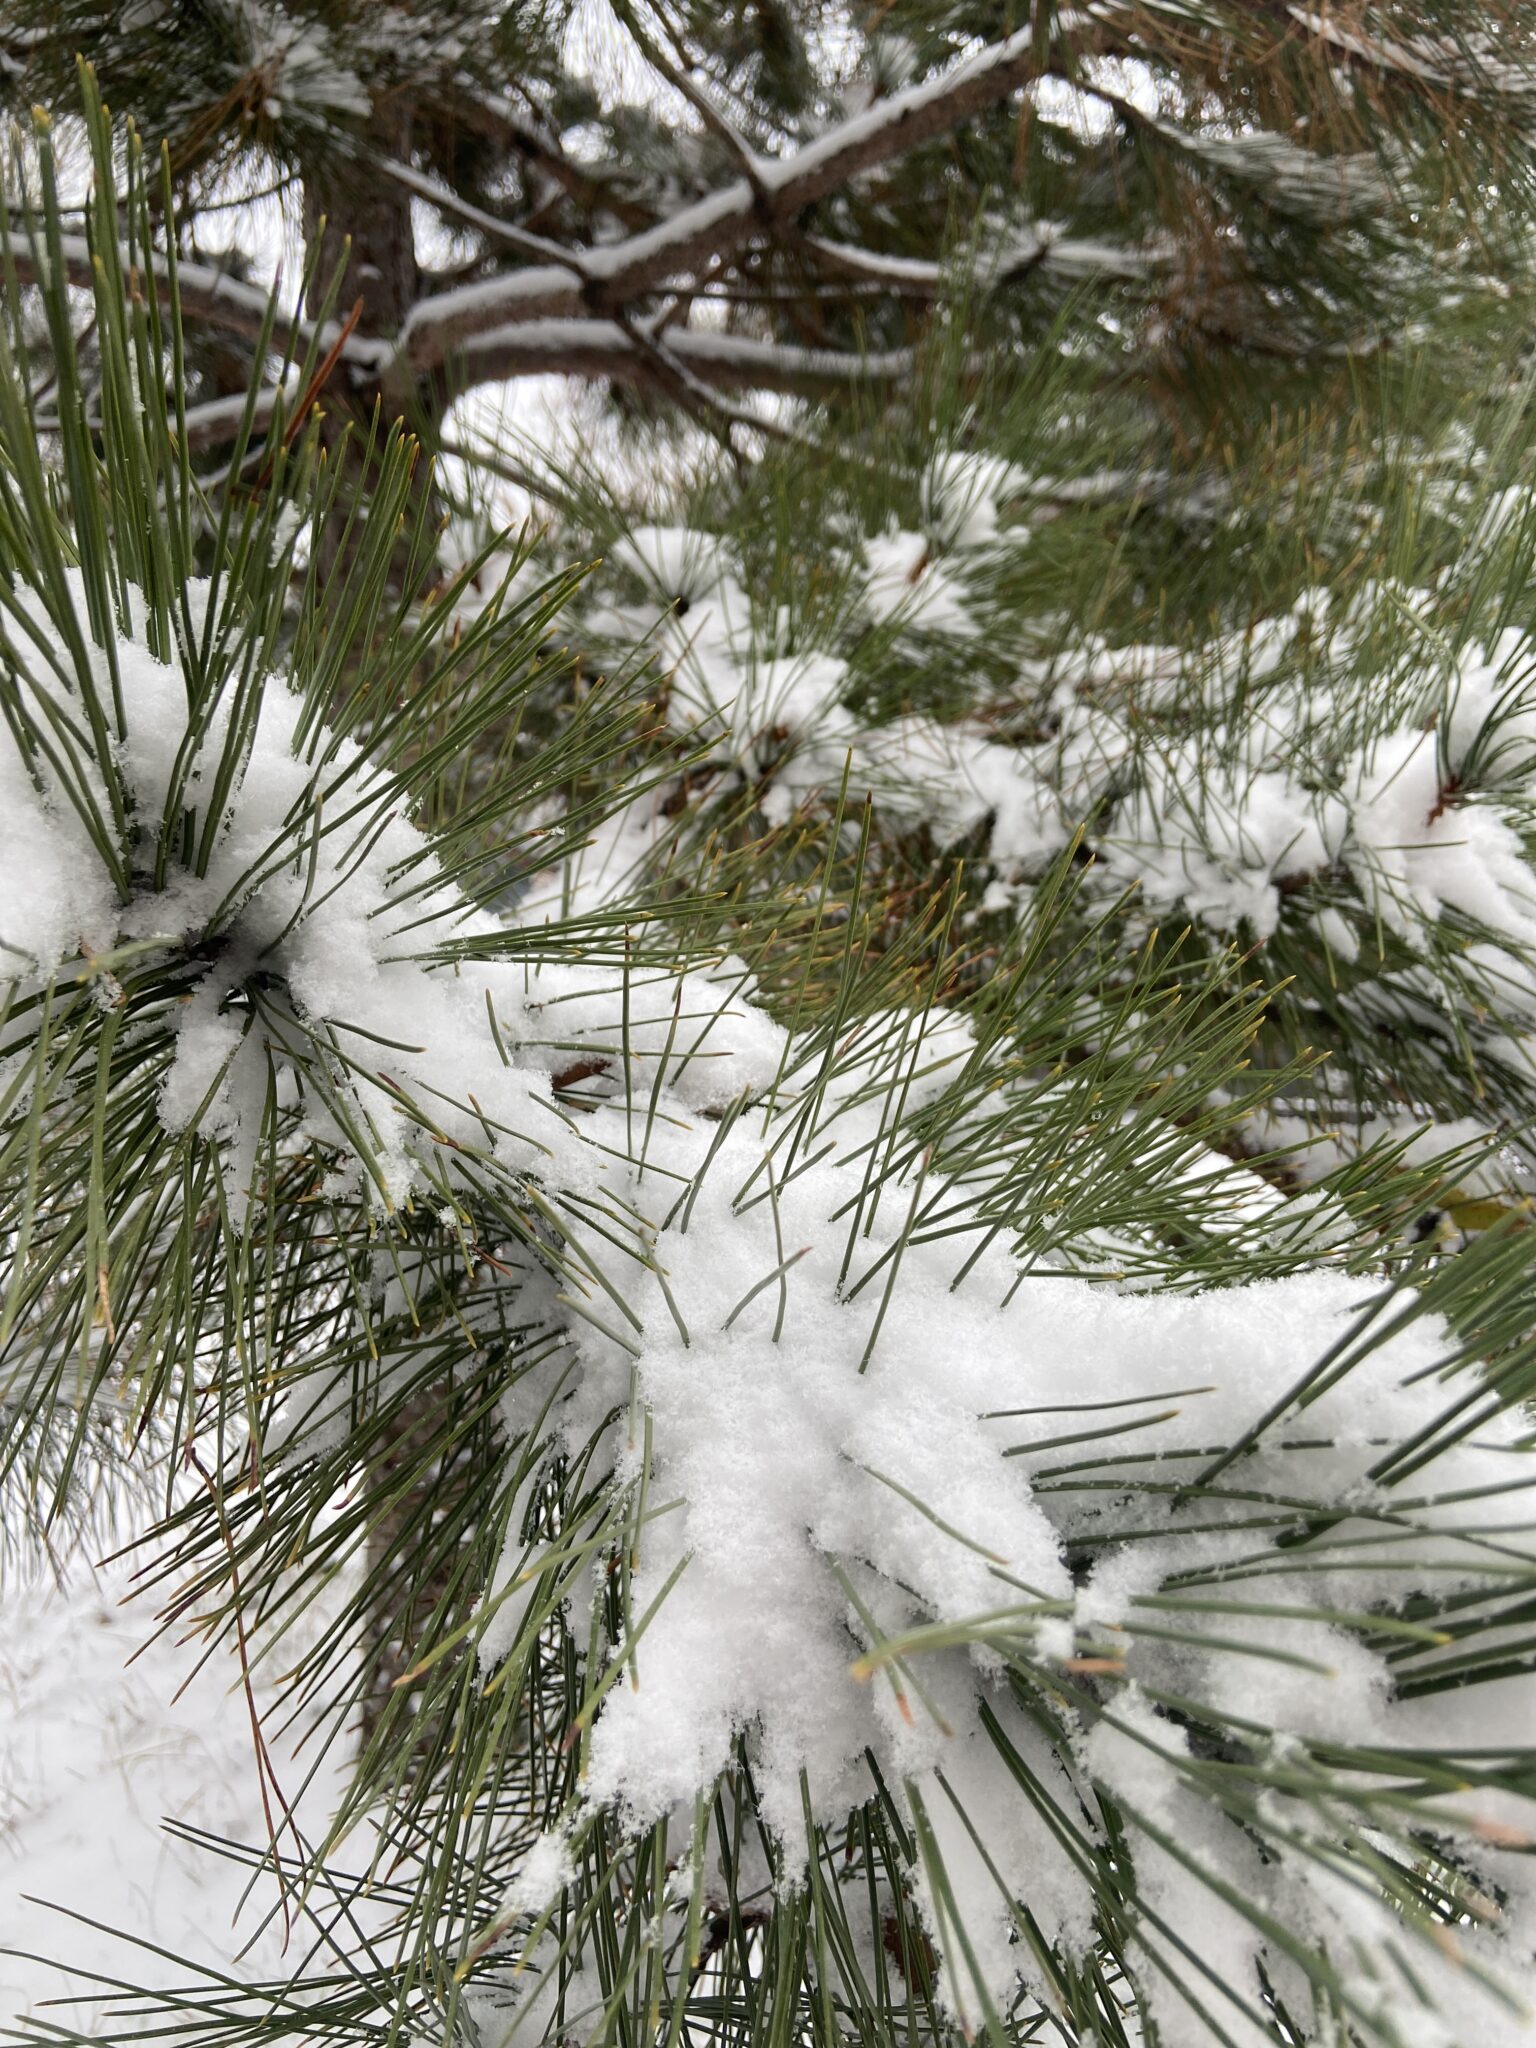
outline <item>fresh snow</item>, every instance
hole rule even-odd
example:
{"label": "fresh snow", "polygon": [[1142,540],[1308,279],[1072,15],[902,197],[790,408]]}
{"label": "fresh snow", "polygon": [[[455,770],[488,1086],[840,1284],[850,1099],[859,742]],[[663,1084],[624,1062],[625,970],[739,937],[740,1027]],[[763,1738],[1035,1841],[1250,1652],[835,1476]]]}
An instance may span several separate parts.
{"label": "fresh snow", "polygon": [[[1379,1476],[1386,1452],[1429,1431],[1459,1393],[1437,1370],[1453,1339],[1434,1317],[1407,1320],[1342,1371],[1316,1376],[1368,1306],[1369,1286],[1327,1267],[1328,1214],[1301,1209],[1320,1269],[1195,1295],[1090,1284],[1057,1259],[1021,1263],[1005,1229],[1009,1164],[959,1164],[958,1140],[1031,1086],[945,1009],[846,1019],[833,1041],[770,1017],[745,962],[728,955],[675,967],[540,956],[540,931],[588,887],[579,868],[548,874],[499,920],[444,880],[393,779],[313,722],[281,674],[262,679],[231,775],[224,707],[188,742],[188,682],[128,625],[114,647],[129,713],[111,758],[134,872],[185,811],[203,820],[210,858],[121,903],[58,777],[0,770],[38,885],[9,904],[4,939],[25,978],[134,940],[176,950],[187,972],[159,1092],[161,1121],[218,1143],[238,1218],[271,1109],[387,1222],[411,1200],[472,1228],[477,1172],[557,1206],[561,1284],[523,1247],[491,1247],[463,1327],[532,1332],[501,1398],[513,1535],[481,1611],[481,1664],[528,1655],[543,1591],[531,1510],[552,1459],[585,1454],[629,1525],[631,1612],[575,1808],[558,1817],[514,1885],[508,1914],[532,1913],[573,1876],[575,1835],[600,1811],[632,1829],[688,1813],[746,1741],[761,1814],[791,1885],[803,1871],[805,1810],[834,1823],[881,1781],[932,1829],[968,1941],[961,1953],[927,1874],[916,1878],[952,2015],[972,2032],[1023,1989],[1048,2007],[1054,1991],[1009,1910],[1024,1895],[1069,1957],[1094,1940],[1094,1894],[1056,1845],[1045,1810],[1109,1791],[1122,1808],[1142,1905],[1125,1909],[1132,1956],[1164,2033],[1183,2044],[1267,2041],[1261,1978],[1297,1991],[1290,1960],[1224,1899],[1235,1894],[1324,1947],[1338,1926],[1347,1817],[1310,1852],[1260,1857],[1251,1832],[1202,1791],[1185,1738],[1151,1709],[1171,1695],[1250,1735],[1271,1762],[1333,1744],[1461,1743],[1454,1694],[1399,1700],[1379,1642],[1335,1620],[1414,1590],[1425,1568],[1479,1600],[1498,1592],[1498,1558],[1531,1563],[1536,1452],[1497,1401],[1400,1487]],[[1104,881],[1228,931],[1274,935],[1285,882],[1327,865],[1359,891],[1359,923],[1463,920],[1517,966],[1536,917],[1505,794],[1464,800],[1454,764],[1489,746],[1501,699],[1426,685],[1416,724],[1315,750],[1336,699],[1265,702],[1242,750],[1143,749],[1133,706],[1224,702],[1229,683],[1274,674],[1310,610],[1212,649],[1190,676],[1169,649],[1141,649],[1124,699],[1115,649],[1083,647],[1052,681],[1058,731],[1020,746],[978,721],[872,717],[847,696],[843,657],[764,630],[725,548],[652,528],[619,551],[672,662],[666,715],[708,751],[720,789],[751,780],[794,807],[849,773],[898,816],[915,803],[941,840],[988,828],[997,880],[1024,889],[1095,805]],[[924,540],[958,575],[1022,540],[1001,515],[1016,473],[954,460],[931,471]],[[1159,1123],[1147,1113],[1141,1168],[1248,1226],[1269,1224],[1267,1185]],[[1351,2009],[1402,2029],[1419,2012],[1394,1961],[1402,1924],[1374,1903],[1355,1919]],[[1513,2039],[1505,2006],[1417,1947],[1414,1969],[1447,2018],[1423,2021],[1415,2042]],[[1452,1788],[1417,1811],[1504,1881],[1514,1796]],[[1528,1888],[1513,1870],[1507,1924],[1467,1937],[1498,1979],[1530,1995]],[[271,1419],[270,1455],[307,1457],[338,1442],[346,1417],[331,1388]],[[619,815],[593,859],[633,873],[656,840],[655,793]],[[1050,1744],[1007,1686],[998,1640],[1026,1662],[1067,1732]],[[57,711],[70,702],[69,661],[36,621],[29,687]],[[1191,1934],[1210,1967],[1176,1980],[1150,1954],[1162,1923]],[[1227,1491],[1186,1506],[1177,1483],[1241,1444]],[[1266,1790],[1262,1818],[1278,1839],[1326,1821]],[[1514,1672],[1499,1711],[1512,1731],[1536,1704],[1536,1678]],[[1025,1801],[993,1730],[1034,1761],[1041,1798]],[[1105,1439],[1078,1426],[1084,1400],[1122,1416]],[[1379,1840],[1411,1862],[1420,1852],[1385,1809]],[[385,1323],[410,1300],[404,1269],[382,1291]],[[76,786],[105,819],[114,792],[88,776]],[[1101,1705],[1074,1684],[1081,1672],[1114,1674]],[[598,1599],[609,1563],[599,1547],[582,1598]],[[263,1008],[231,1004],[262,969]]]}
{"label": "fresh snow", "polygon": [[[1043,653],[991,598],[996,576],[1015,573],[1058,485],[994,458],[938,447],[920,484],[918,524],[888,526],[844,547],[851,629],[819,640],[755,607],[729,541],[686,529],[645,529],[612,555],[621,577],[637,573],[647,595],[637,603],[622,582],[588,615],[592,632],[619,648],[650,640],[678,728],[718,740],[670,839],[701,838],[714,814],[749,792],[767,824],[783,827],[802,810],[868,797],[894,828],[924,822],[941,845],[967,840],[970,871],[985,875],[984,908],[1032,915],[1033,885],[1081,834],[1090,894],[1133,897],[1148,926],[1193,919],[1217,939],[1325,951],[1349,975],[1340,993],[1370,1031],[1385,1022],[1445,1037],[1454,1060],[1468,1031],[1500,1062],[1528,1070],[1529,1050],[1499,1020],[1536,1021],[1536,883],[1528,850],[1536,783],[1536,660],[1518,627],[1447,650],[1428,627],[1432,593],[1367,585],[1345,606],[1312,589],[1284,611],[1184,649],[1059,630]],[[942,716],[870,705],[871,682],[849,656],[873,625],[908,663],[935,656],[975,670],[969,703]],[[1014,685],[988,684],[985,665],[1012,656]],[[1418,965],[1393,964],[1384,940],[1399,939]],[[1397,652],[1382,670],[1380,647],[1389,630]]]}
{"label": "fresh snow", "polygon": [[[152,1602],[134,1598],[131,1571],[121,1566],[95,1571],[79,1556],[67,1560],[61,1579],[19,1573],[0,1597],[0,1930],[6,1953],[0,1951],[0,2028],[32,2019],[77,2028],[91,2038],[120,2042],[132,2029],[110,2016],[90,1975],[153,1986],[163,1979],[164,1960],[138,1944],[156,1944],[194,1966],[249,1981],[282,1978],[298,1970],[315,1937],[301,1917],[286,1948],[275,1882],[263,1873],[246,1899],[249,1869],[166,1826],[170,1822],[259,1851],[267,1840],[249,1710],[234,1657],[222,1647],[198,1670],[200,1647],[175,1632],[156,1638]],[[276,1779],[311,1842],[323,1836],[345,1785],[346,1754],[333,1749],[313,1774],[311,1751],[293,1754],[300,1729],[280,1737],[277,1692],[265,1665],[254,1679],[255,1706],[267,1732]],[[134,1532],[134,1516],[125,1503],[116,1533],[121,1541]]]}

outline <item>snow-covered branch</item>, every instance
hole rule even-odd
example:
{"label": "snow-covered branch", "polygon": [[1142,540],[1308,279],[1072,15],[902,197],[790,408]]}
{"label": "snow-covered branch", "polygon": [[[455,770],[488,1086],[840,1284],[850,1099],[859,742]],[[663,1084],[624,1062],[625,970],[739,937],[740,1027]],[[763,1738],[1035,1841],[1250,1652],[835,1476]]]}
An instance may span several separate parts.
{"label": "snow-covered branch", "polygon": [[1284,10],[1293,22],[1355,64],[1463,96],[1496,95],[1528,106],[1536,103],[1536,71],[1529,60],[1522,62],[1500,43],[1497,27],[1491,25],[1454,36],[1415,35],[1405,39],[1365,29],[1361,23],[1336,17],[1332,10],[1289,3]]}
{"label": "snow-covered branch", "polygon": [[475,230],[489,241],[562,267],[579,279],[585,274],[580,252],[566,251],[558,242],[531,232],[482,209],[438,181],[399,161],[381,155],[369,159],[369,169],[378,171],[431,206],[448,219]]}
{"label": "snow-covered branch", "polygon": [[1018,89],[1039,71],[1032,30],[1024,29],[843,123],[787,159],[760,162],[755,180],[742,177],[649,229],[581,255],[585,279],[574,279],[567,264],[532,265],[509,276],[443,293],[414,309],[400,344],[413,370],[430,369],[474,335],[513,324],[611,312],[640,295],[782,228],[807,206],[850,183],[854,178],[950,130]]}
{"label": "snow-covered branch", "polygon": [[[173,281],[183,317],[252,339],[258,339],[266,327],[272,295],[264,288],[238,280],[211,265],[178,261]],[[352,334],[341,338],[340,326],[330,321],[318,332],[313,321],[279,312],[273,317],[269,336],[274,347],[300,353],[312,343],[327,351],[340,340],[340,360],[366,374],[378,374],[386,359],[378,344]],[[5,237],[9,260],[23,283],[43,282],[47,253],[24,232],[12,230]],[[172,273],[163,260],[150,264],[124,250],[121,262],[131,290],[151,286],[162,303],[170,300]],[[93,282],[94,255],[86,237],[65,235],[60,244],[68,282],[87,290]]]}
{"label": "snow-covered branch", "polygon": [[566,155],[553,131],[511,103],[505,94],[486,91],[469,74],[461,74],[454,82],[454,106],[465,127],[498,144],[528,167],[537,177],[585,209],[608,214],[633,231],[649,224],[649,210],[627,194],[625,177],[616,165],[577,163]]}
{"label": "snow-covered branch", "polygon": [[[805,207],[1003,99],[1039,70],[1032,31],[1023,30],[845,121],[785,160],[755,160],[751,173],[666,219],[605,246],[571,250],[484,211],[409,165],[391,161],[379,167],[387,178],[489,240],[537,259],[508,275],[451,289],[417,302],[397,335],[379,339],[347,334],[339,340],[338,359],[361,385],[378,384],[399,371],[425,377],[452,359],[457,377],[471,383],[555,372],[657,386],[692,377],[711,389],[807,394],[906,376],[911,357],[904,351],[862,357],[673,327],[666,336],[665,365],[622,316],[634,299],[785,229]],[[254,339],[270,317],[268,294],[205,264],[182,263],[174,277],[183,317]],[[879,257],[828,242],[811,245],[845,271],[906,289],[937,290],[941,266]],[[236,431],[241,410],[217,402],[194,409],[187,426],[195,446],[211,446]],[[337,339],[297,315],[278,315],[269,330],[275,345],[292,350]],[[11,257],[23,279],[36,282],[47,260],[24,234],[10,235]],[[64,259],[71,283],[89,284],[94,259],[84,237],[65,238]],[[168,299],[173,283],[168,265],[136,266],[124,259],[125,273]]]}
{"label": "snow-covered branch", "polygon": [[[861,356],[834,350],[804,348],[702,330],[671,328],[665,336],[666,353],[697,380],[713,389],[809,395],[866,383],[899,381],[910,373],[914,359],[906,349]],[[459,381],[469,384],[550,373],[605,378],[631,384],[653,384],[659,375],[655,358],[616,322],[596,319],[550,319],[511,325],[476,337],[458,358]]]}
{"label": "snow-covered branch", "polygon": [[[248,399],[245,393],[237,393],[188,408],[183,423],[185,446],[196,451],[224,446],[236,438],[247,409]],[[257,394],[252,416],[252,431],[258,434],[265,432],[275,412],[278,395],[277,387],[267,387]]]}
{"label": "snow-covered branch", "polygon": [[852,276],[909,292],[936,293],[943,284],[944,267],[936,262],[881,253],[817,236],[806,236],[804,246],[832,266]]}

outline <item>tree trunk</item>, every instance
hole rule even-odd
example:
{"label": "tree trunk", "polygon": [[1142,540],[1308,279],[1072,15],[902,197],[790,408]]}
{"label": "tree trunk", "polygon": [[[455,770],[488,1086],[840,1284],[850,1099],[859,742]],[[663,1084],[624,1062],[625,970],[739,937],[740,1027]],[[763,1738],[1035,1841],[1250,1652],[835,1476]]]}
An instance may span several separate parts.
{"label": "tree trunk", "polygon": [[[383,340],[398,335],[420,289],[409,193],[385,181],[369,182],[365,168],[355,163],[333,161],[305,178],[304,211],[307,252],[314,269],[312,297],[322,298],[339,266],[341,278],[336,304],[343,317],[359,299],[363,302],[358,333]],[[409,159],[412,123],[410,102],[401,96],[377,105],[364,133],[368,151],[401,163]]]}
{"label": "tree trunk", "polygon": [[[357,310],[356,334],[364,338],[391,342],[400,334],[421,293],[410,194],[383,178],[370,178],[365,163],[332,159],[306,175],[304,193],[306,248],[311,268],[311,312],[317,311],[339,274],[333,317],[344,322]],[[334,449],[347,437],[346,461],[357,469],[352,484],[366,494],[372,484],[362,457],[377,408],[382,429],[402,418],[419,437],[432,437],[440,408],[433,390],[406,377],[364,383],[338,365],[320,397],[323,444]],[[413,106],[401,93],[377,104],[365,131],[366,153],[400,162],[410,159]],[[333,530],[321,538],[321,572],[328,580],[346,569],[341,532]],[[422,459],[415,473],[420,512],[435,523],[439,513],[428,461]],[[396,585],[403,585],[410,542],[404,538],[397,556]],[[351,546],[361,539],[361,525],[352,529]]]}
{"label": "tree trunk", "polygon": [[[355,332],[369,339],[394,340],[421,293],[409,194],[354,162],[331,162],[305,178],[304,221],[312,277],[311,313],[317,312],[339,271],[333,317],[345,321],[360,304]],[[371,1626],[372,1689],[364,1704],[361,1734],[366,1743],[399,1680],[415,1659],[421,1630],[446,1589],[454,1560],[448,1553],[425,1582],[402,1562],[408,1550],[420,1551],[423,1527],[448,1517],[466,1478],[463,1458],[445,1468],[434,1460],[370,1532],[365,1565],[379,1589]],[[322,442],[351,467],[342,498],[372,488],[364,456],[376,407],[384,428],[402,416],[418,434],[435,426],[438,408],[430,390],[406,382],[362,384],[338,368],[320,396]],[[392,1448],[378,1466],[381,1484],[417,1463],[441,1431],[450,1390],[442,1384],[421,1390],[393,1421]],[[411,101],[401,94],[377,105],[365,134],[371,152],[403,162],[409,159],[412,121]],[[334,520],[320,538],[322,579],[328,585],[347,573],[365,522]],[[435,524],[439,514],[427,449],[415,472],[416,509]],[[410,515],[395,558],[395,582],[403,587],[410,553]]]}

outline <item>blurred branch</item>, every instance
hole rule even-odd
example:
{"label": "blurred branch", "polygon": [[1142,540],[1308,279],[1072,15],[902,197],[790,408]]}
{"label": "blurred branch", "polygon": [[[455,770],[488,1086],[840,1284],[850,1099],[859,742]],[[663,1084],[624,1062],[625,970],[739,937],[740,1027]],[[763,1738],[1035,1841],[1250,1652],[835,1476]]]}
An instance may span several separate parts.
{"label": "blurred branch", "polygon": [[782,230],[807,206],[846,186],[856,177],[946,132],[1009,95],[1040,72],[1032,30],[1025,29],[837,126],[787,160],[759,162],[757,182],[743,176],[643,233],[581,254],[584,281],[573,282],[568,263],[531,267],[506,277],[443,293],[414,310],[399,344],[413,370],[428,370],[477,334],[518,323],[612,313],[627,302],[758,238]]}
{"label": "blurred branch", "polygon": [[[183,318],[256,340],[266,329],[272,294],[260,286],[244,283],[211,266],[182,261],[175,268],[176,291]],[[279,313],[271,324],[271,345],[295,354],[317,341],[322,349],[332,348],[341,332],[338,323],[328,322],[318,334],[313,322]],[[44,283],[46,253],[24,232],[11,230],[4,236],[10,260],[21,283]],[[151,265],[123,250],[120,259],[131,294],[149,284],[162,304],[169,303],[172,272],[162,261]],[[66,235],[60,238],[67,281],[83,290],[92,288],[95,257],[86,237]],[[378,373],[384,360],[379,346],[355,335],[344,336],[340,359],[365,373]]]}

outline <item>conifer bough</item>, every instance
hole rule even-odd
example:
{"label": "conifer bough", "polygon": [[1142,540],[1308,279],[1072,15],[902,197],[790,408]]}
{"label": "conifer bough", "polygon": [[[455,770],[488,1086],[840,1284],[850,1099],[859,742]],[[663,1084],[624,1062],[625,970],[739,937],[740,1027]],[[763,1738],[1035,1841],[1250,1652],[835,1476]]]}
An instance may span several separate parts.
{"label": "conifer bough", "polygon": [[[1536,519],[1489,494],[1523,455],[1496,430],[1476,492],[1430,498],[1473,560],[1437,558],[1336,604],[1309,586],[1155,647],[1063,629],[1037,673],[1005,631],[1020,580],[1051,575],[1052,524],[1018,508],[1094,504],[1093,472],[1049,476],[970,445],[957,408],[896,523],[859,516],[867,464],[805,471],[788,570],[752,588],[770,520],[749,488],[678,527],[632,524],[594,581],[487,542],[446,585],[406,436],[381,435],[361,510],[316,429],[287,418],[332,342],[293,327],[260,468],[258,387],[242,403],[226,483],[195,476],[179,376],[186,328],[169,250],[163,296],[134,289],[174,195],[108,127],[87,81],[89,294],[101,372],[81,377],[66,233],[46,135],[0,349],[0,831],[29,885],[7,897],[0,1081],[0,1479],[64,1515],[83,1457],[109,1455],[120,1418],[170,1421],[182,1463],[142,1572],[168,1621],[292,1675],[262,1753],[278,1784],[371,1713],[348,1802],[326,1842],[302,1840],[274,1797],[269,1841],[229,1846],[296,1929],[282,1981],[127,1964],[102,2025],[185,2042],[938,2042],[1460,2048],[1525,2039],[1533,1990],[1533,1240],[1517,1195],[1529,1098],[1532,717],[1524,606]],[[1241,1132],[1332,1099],[1292,1027],[1331,1018],[1361,1127],[1313,1188],[1285,1151],[1248,1164]],[[1514,1178],[1451,1245],[1411,1228],[1504,1140]],[[1395,1065],[1376,1025],[1395,992],[1451,1014]],[[1409,1150],[1460,1088],[1489,1113],[1474,1143]],[[410,1663],[379,1707],[379,1608],[396,1612]],[[1271,992],[1244,951],[1262,935],[1308,985]],[[1412,621],[1406,653],[1381,654],[1381,619]],[[982,886],[946,856],[969,836]]]}
{"label": "conifer bough", "polygon": [[[639,387],[728,433],[739,423],[722,394],[847,395],[911,380],[911,312],[979,254],[987,333],[1014,346],[1037,345],[1064,288],[1088,287],[1157,354],[1374,349],[1412,322],[1420,298],[1464,272],[1471,248],[1429,243],[1422,229],[1452,186],[1485,255],[1500,238],[1484,178],[1508,191],[1528,177],[1528,25],[1519,7],[1491,12],[1469,33],[1461,10],[1400,6],[1350,22],[1296,6],[1041,6],[1008,35],[961,10],[886,9],[864,39],[872,75],[827,76],[812,22],[779,5],[728,29],[693,8],[617,6],[610,26],[662,102],[632,105],[584,79],[547,20],[498,7],[353,14],[328,8],[72,7],[27,0],[0,30],[0,83],[17,105],[66,103],[77,52],[148,130],[169,136],[177,214],[191,222],[224,178],[300,196],[311,273],[360,317],[332,330],[334,391],[364,417],[376,395],[429,431],[464,390],[551,371]],[[228,275],[182,248],[180,303],[189,325],[254,340],[265,313],[237,242]],[[191,406],[184,430],[201,447],[233,433],[235,408],[214,396]],[[139,251],[135,288],[168,289],[165,251]],[[1062,163],[1102,161],[1062,218]],[[74,280],[88,282],[90,252],[66,235],[59,248]],[[434,272],[424,251],[451,234],[470,250]],[[306,335],[290,287],[277,345]]]}

